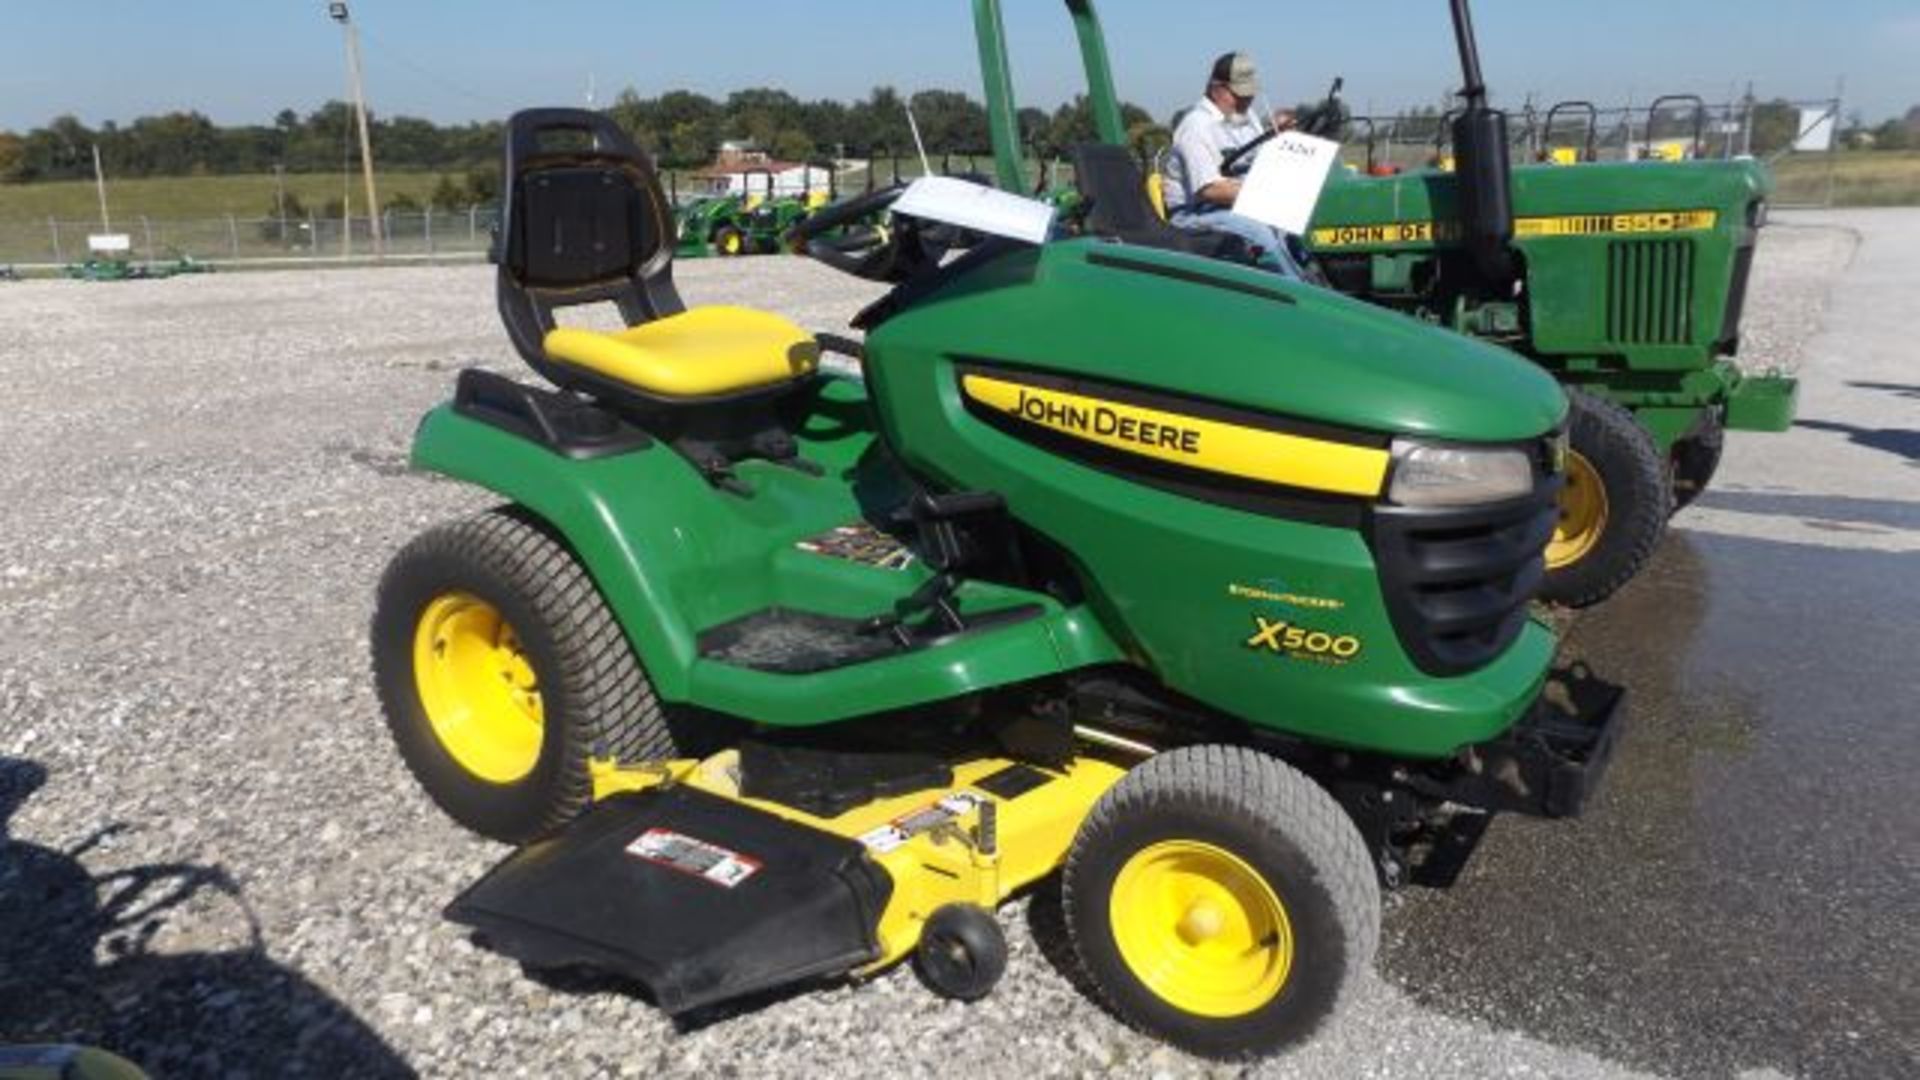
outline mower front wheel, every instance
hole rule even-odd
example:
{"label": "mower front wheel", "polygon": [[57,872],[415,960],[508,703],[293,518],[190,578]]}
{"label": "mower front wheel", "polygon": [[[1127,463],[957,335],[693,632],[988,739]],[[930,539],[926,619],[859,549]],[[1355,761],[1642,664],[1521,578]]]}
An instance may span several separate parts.
{"label": "mower front wheel", "polygon": [[1671,473],[1650,432],[1623,406],[1580,389],[1569,389],[1569,446],[1565,482],[1559,498],[1560,521],[1546,551],[1547,573],[1538,595],[1543,600],[1575,609],[1604,601],[1636,575],[1651,556],[1663,534],[1673,501]]}
{"label": "mower front wheel", "polygon": [[1063,874],[1063,903],[1070,938],[1085,972],[1115,1013],[1132,1025],[1194,1054],[1227,1061],[1263,1056],[1308,1038],[1338,1007],[1371,964],[1380,932],[1380,899],[1374,862],[1351,819],[1331,796],[1306,776],[1275,758],[1242,747],[1203,746],[1164,752],[1134,769],[1098,802],[1074,840]]}
{"label": "mower front wheel", "polygon": [[513,844],[527,841],[569,820],[585,807],[592,795],[590,760],[646,761],[673,756],[675,746],[664,713],[619,625],[584,569],[554,535],[524,513],[506,508],[434,529],[414,540],[394,558],[381,582],[371,633],[374,673],[389,728],[406,763],[429,795],[456,821],[480,835]]}

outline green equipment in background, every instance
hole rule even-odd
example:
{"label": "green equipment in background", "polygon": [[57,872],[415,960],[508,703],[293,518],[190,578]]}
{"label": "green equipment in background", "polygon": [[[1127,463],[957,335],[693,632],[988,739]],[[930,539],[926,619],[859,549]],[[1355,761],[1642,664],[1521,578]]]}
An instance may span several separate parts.
{"label": "green equipment in background", "polygon": [[1515,350],[1542,366],[1567,387],[1573,408],[1568,482],[1543,597],[1574,606],[1599,602],[1629,580],[1650,556],[1671,513],[1698,498],[1713,478],[1727,430],[1778,432],[1788,429],[1795,413],[1796,379],[1745,372],[1737,365],[1743,304],[1773,181],[1758,161],[1651,160],[1592,164],[1592,107],[1577,102],[1555,107],[1588,118],[1584,142],[1561,157],[1575,169],[1548,163],[1510,166],[1505,115],[1487,107],[1471,26],[1463,1],[1452,7],[1467,75],[1465,106],[1450,126],[1457,168],[1378,177],[1337,175],[1322,194],[1308,242],[1329,283],[1340,291]]}
{"label": "green equipment in background", "polygon": [[[1187,1051],[1231,1060],[1266,1054],[1308,1038],[1354,991],[1379,941],[1380,886],[1449,883],[1494,814],[1576,815],[1604,768],[1618,727],[1620,691],[1585,672],[1552,673],[1553,633],[1528,612],[1555,520],[1567,401],[1552,378],[1512,353],[1336,294],[1186,251],[1063,233],[1026,190],[999,0],[973,0],[1000,187],[936,176],[832,205],[798,224],[793,242],[824,264],[892,287],[854,320],[865,342],[809,332],[765,310],[686,306],[671,283],[672,215],[646,155],[601,114],[570,109],[524,111],[510,120],[496,295],[510,340],[546,386],[470,369],[417,429],[414,465],[494,492],[503,507],[429,531],[396,555],[381,583],[370,637],[378,692],[401,755],[438,805],[474,831],[521,846],[454,902],[448,913],[533,967],[591,964],[635,979],[675,1015],[809,980],[867,977],[909,957],[932,990],[965,1001],[986,995],[1010,961],[994,909],[1057,872],[1071,944],[1088,981],[1118,1017]],[[1130,164],[1100,25],[1090,0],[1070,0],[1102,148]],[[614,302],[630,325],[612,334],[558,325],[556,310]]]}

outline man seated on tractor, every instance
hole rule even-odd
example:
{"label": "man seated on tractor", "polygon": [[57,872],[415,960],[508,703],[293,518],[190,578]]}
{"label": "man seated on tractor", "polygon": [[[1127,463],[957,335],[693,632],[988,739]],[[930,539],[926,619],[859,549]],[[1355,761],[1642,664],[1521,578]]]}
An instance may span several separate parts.
{"label": "man seated on tractor", "polygon": [[1271,226],[1233,212],[1243,180],[1222,174],[1224,156],[1265,134],[1263,128],[1251,112],[1259,87],[1257,72],[1250,56],[1237,51],[1220,56],[1213,66],[1203,98],[1180,119],[1167,160],[1164,181],[1169,222],[1183,229],[1223,232],[1239,236],[1256,252],[1256,262],[1262,267],[1296,277],[1301,275],[1291,256],[1284,234]]}

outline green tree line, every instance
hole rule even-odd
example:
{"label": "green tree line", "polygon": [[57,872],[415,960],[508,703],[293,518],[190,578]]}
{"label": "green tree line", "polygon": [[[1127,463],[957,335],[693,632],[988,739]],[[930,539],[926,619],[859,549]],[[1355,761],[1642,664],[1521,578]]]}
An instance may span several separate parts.
{"label": "green tree line", "polygon": [[[910,105],[929,153],[976,154],[990,149],[985,107],[962,91],[923,90],[908,97],[882,86],[860,101],[801,100],[784,91],[764,88],[741,90],[720,99],[682,90],[647,98],[627,89],[606,111],[668,168],[690,168],[709,162],[723,139],[749,139],[786,161],[809,162],[835,156],[912,155],[915,151],[906,116]],[[357,154],[350,108],[333,100],[305,115],[283,108],[270,124],[222,126],[197,112],[173,112],[92,128],[68,114],[23,133],[0,131],[0,183],[90,178],[93,148],[98,145],[108,174],[118,177],[178,176],[339,170]],[[500,147],[501,122],[441,124],[411,116],[375,116],[370,129],[375,157],[383,169],[460,171],[492,168]],[[1049,157],[1093,136],[1091,113],[1084,97],[1050,112],[1035,108],[1022,109],[1018,120],[1029,152]],[[1124,108],[1130,131],[1143,146],[1166,135],[1145,110],[1129,104]]]}

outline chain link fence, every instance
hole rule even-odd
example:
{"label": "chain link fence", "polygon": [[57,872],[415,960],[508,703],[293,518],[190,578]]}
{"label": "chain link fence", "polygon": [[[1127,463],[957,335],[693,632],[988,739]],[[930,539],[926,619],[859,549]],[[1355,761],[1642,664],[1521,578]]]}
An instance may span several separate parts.
{"label": "chain link fence", "polygon": [[[1726,159],[1759,155],[1776,168],[1780,204],[1830,206],[1834,201],[1834,168],[1843,145],[1838,135],[1842,104],[1840,98],[1760,102],[1750,97],[1716,104],[1690,94],[1657,98],[1646,105],[1599,106],[1587,101],[1566,101],[1542,108],[1530,103],[1508,115],[1513,161],[1569,164],[1612,161]],[[1448,164],[1452,156],[1450,136],[1452,114],[1428,109],[1401,113],[1351,116],[1345,134],[1348,161],[1357,168],[1380,173]]]}
{"label": "chain link fence", "polygon": [[[376,245],[373,222],[369,218],[299,217],[265,218],[228,215],[216,218],[166,219],[141,216],[113,221],[112,232],[128,237],[134,262],[172,261],[185,257],[204,263],[277,265],[318,264],[386,259],[410,261],[463,260],[485,255],[499,216],[495,207],[474,207],[461,210],[387,213],[380,218],[380,240]],[[0,221],[0,263],[21,269],[54,268],[82,261],[89,256],[89,238],[103,233],[99,222],[50,218],[40,221]]]}

